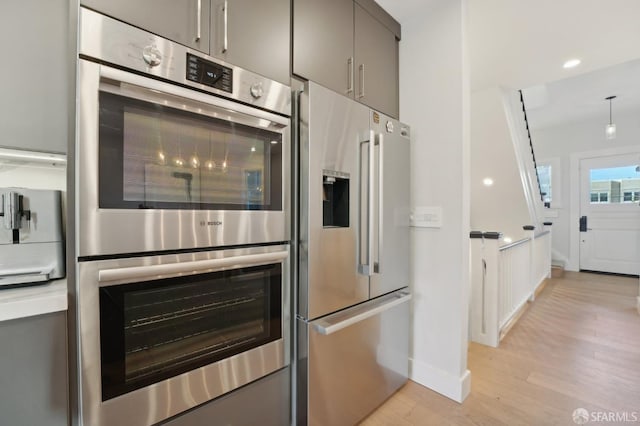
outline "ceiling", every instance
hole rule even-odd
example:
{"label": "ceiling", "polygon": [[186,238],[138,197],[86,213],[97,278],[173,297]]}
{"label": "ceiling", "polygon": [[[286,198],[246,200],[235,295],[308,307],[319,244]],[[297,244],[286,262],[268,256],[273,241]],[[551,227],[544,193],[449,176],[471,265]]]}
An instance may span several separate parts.
{"label": "ceiling", "polygon": [[402,24],[407,22],[413,18],[427,12],[432,7],[442,0],[375,0],[376,2],[399,22]]}
{"label": "ceiling", "polygon": [[536,129],[548,127],[570,122],[577,122],[593,118],[600,120],[607,124],[609,112],[609,103],[604,98],[613,95],[617,96],[612,102],[612,108],[614,121],[617,114],[633,110],[640,111],[640,60],[635,60],[626,63],[591,72],[541,85],[534,86],[523,90],[524,99],[531,128]]}
{"label": "ceiling", "polygon": [[[608,118],[608,104],[603,98],[612,95],[619,96],[613,102],[614,113],[640,107],[640,26],[637,21],[640,14],[640,1],[636,0],[459,0],[466,4],[466,38],[468,42],[471,92],[497,87],[526,90],[526,101],[532,127],[540,128],[593,117]],[[452,0],[375,0],[404,26],[419,25],[432,9],[450,5]],[[579,58],[582,62],[579,66],[566,70],[561,65],[570,58]]]}
{"label": "ceiling", "polygon": [[[467,37],[471,75],[471,90],[476,91],[497,86],[518,89],[577,75],[640,58],[640,26],[637,21],[640,14],[640,0],[630,0],[466,0]],[[446,7],[452,0],[375,0],[403,25],[420,25],[420,20],[436,7]],[[562,65],[566,60],[575,57],[583,61],[579,67],[569,70],[562,69]]]}

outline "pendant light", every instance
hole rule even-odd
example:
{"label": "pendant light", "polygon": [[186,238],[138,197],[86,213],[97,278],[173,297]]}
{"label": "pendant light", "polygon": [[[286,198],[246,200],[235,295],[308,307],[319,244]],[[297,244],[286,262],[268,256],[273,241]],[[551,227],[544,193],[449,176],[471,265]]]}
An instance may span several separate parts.
{"label": "pendant light", "polygon": [[616,98],[616,96],[610,96],[604,99],[609,101],[610,112],[610,116],[609,123],[606,127],[605,132],[607,140],[608,139],[615,139],[616,137],[616,126],[612,121],[612,100]]}

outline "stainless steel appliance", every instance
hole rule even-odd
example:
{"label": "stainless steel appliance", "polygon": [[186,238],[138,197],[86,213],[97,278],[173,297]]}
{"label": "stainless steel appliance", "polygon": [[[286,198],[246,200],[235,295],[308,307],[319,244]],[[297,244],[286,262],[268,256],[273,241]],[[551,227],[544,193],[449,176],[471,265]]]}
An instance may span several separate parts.
{"label": "stainless steel appliance", "polygon": [[409,148],[410,131],[409,127],[309,81],[300,95],[299,108],[300,157],[299,278],[297,314],[297,424],[321,425],[357,423],[405,382],[408,374],[409,318]]}
{"label": "stainless steel appliance", "polygon": [[78,80],[79,101],[78,114],[79,135],[76,156],[78,182],[79,256],[85,256],[203,247],[253,244],[289,240],[289,168],[290,87],[281,84],[89,10],[81,8]]}
{"label": "stainless steel appliance", "polygon": [[80,262],[78,272],[78,305],[80,381],[79,386],[80,410],[78,423],[93,426],[124,424],[131,425],[151,425],[169,418],[277,371],[289,364],[290,315],[288,268],[289,245],[248,248]]}
{"label": "stainless steel appliance", "polygon": [[61,191],[53,190],[38,190],[22,188],[0,188],[0,287],[42,283],[54,279],[65,277],[64,250],[62,223]]}
{"label": "stainless steel appliance", "polygon": [[271,390],[272,412],[289,411],[291,393],[281,385],[289,375],[291,322],[289,297],[290,181],[290,89],[284,85],[81,7],[79,38],[77,137],[72,150],[73,252],[75,278],[71,286],[71,342],[79,377],[72,379],[72,418],[76,424],[98,426],[119,424],[150,425],[165,421],[189,423],[182,414],[233,405],[225,401],[245,401],[251,387]]}

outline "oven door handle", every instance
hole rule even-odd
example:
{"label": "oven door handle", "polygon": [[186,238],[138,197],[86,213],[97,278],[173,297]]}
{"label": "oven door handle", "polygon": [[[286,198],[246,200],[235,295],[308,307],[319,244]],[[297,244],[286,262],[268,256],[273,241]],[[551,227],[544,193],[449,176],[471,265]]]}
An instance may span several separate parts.
{"label": "oven door handle", "polygon": [[128,72],[102,65],[100,67],[100,76],[108,81],[119,83],[123,83],[139,87],[146,91],[157,92],[166,94],[210,105],[225,110],[232,111],[252,117],[261,118],[280,125],[285,126],[289,125],[289,119],[278,115],[223,98],[202,93],[176,85],[152,79]]}
{"label": "oven door handle", "polygon": [[121,268],[107,269],[99,271],[98,276],[99,283],[118,281],[130,281],[140,279],[155,279],[164,278],[168,276],[183,275],[211,272],[224,269],[234,269],[280,262],[288,257],[288,251],[279,251],[275,252],[213,259],[157,265],[141,266]]}

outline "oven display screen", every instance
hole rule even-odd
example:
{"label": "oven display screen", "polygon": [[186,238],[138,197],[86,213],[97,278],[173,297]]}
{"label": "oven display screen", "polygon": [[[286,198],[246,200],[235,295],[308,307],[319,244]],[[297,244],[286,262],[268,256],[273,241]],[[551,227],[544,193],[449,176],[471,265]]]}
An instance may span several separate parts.
{"label": "oven display screen", "polygon": [[191,54],[187,54],[187,71],[186,78],[189,80],[231,93],[233,90],[233,73],[232,69],[203,59]]}
{"label": "oven display screen", "polygon": [[281,263],[184,277],[170,278],[100,288],[100,324],[102,387],[102,399],[106,400],[269,343],[282,337],[281,308]]}

